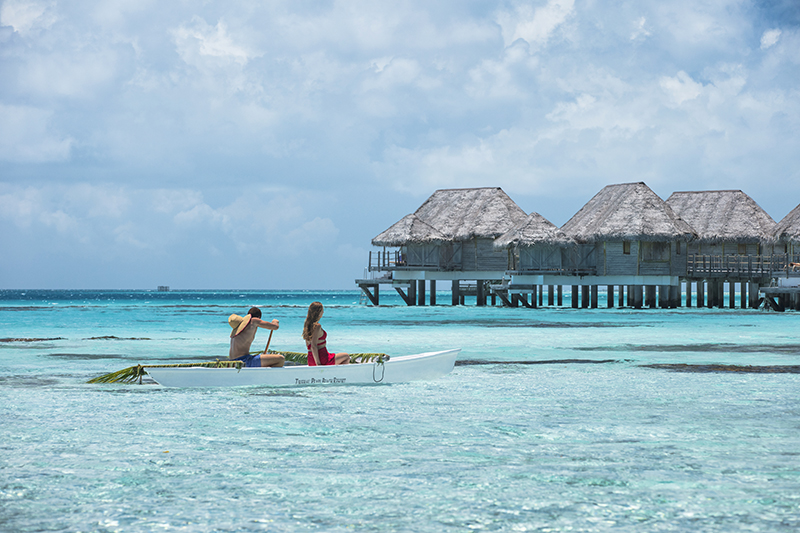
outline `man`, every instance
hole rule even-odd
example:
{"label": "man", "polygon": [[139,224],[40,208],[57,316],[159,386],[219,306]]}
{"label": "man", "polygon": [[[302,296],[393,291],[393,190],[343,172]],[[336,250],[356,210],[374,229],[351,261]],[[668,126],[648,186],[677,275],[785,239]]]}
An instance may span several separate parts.
{"label": "man", "polygon": [[246,367],[283,367],[285,359],[283,355],[262,353],[257,355],[250,355],[250,348],[254,340],[258,328],[263,328],[273,331],[279,329],[279,320],[273,319],[270,323],[261,319],[262,314],[259,308],[253,306],[244,317],[234,314],[229,317],[228,321],[232,329],[229,356],[229,360],[239,360],[244,361]]}

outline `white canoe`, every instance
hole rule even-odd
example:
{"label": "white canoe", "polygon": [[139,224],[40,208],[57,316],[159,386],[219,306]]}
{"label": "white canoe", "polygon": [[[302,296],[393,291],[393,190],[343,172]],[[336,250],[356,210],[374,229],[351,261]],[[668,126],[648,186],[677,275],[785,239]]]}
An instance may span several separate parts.
{"label": "white canoe", "polygon": [[146,368],[147,373],[160,385],[168,387],[219,387],[242,386],[274,386],[278,387],[299,386],[318,386],[391,383],[436,379],[452,371],[460,349],[449,350],[394,357],[383,363],[368,363],[328,366],[287,366],[280,368],[241,368],[175,367],[152,367]]}

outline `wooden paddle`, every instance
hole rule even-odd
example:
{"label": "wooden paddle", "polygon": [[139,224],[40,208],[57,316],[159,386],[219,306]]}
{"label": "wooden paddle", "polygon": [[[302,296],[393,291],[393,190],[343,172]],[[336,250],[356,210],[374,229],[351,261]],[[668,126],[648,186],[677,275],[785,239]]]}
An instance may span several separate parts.
{"label": "wooden paddle", "polygon": [[272,335],[274,330],[270,330],[270,331],[267,344],[266,343],[266,347],[263,353],[266,354],[267,354],[269,346],[271,341]]}

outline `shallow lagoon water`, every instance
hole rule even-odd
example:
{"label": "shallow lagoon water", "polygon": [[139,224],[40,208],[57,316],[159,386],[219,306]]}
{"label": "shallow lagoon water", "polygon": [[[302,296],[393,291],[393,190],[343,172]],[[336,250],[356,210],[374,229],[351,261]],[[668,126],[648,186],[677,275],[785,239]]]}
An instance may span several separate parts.
{"label": "shallow lagoon water", "polygon": [[[360,307],[358,292],[290,292],[0,291],[0,530],[9,531],[664,531],[796,531],[800,525],[800,314],[744,310],[513,309],[441,306],[410,309],[383,295],[386,308]],[[146,382],[141,385],[87,385],[88,378],[136,364],[210,359],[227,353],[227,316],[260,304],[267,318],[280,318],[282,328],[273,335],[272,347],[301,352],[300,332],[307,304],[316,298],[324,302],[331,349],[401,354],[461,346],[460,363],[450,375],[432,382],[358,387],[168,389]],[[750,372],[716,371],[711,365],[737,365]],[[262,331],[253,346],[267,342]]]}

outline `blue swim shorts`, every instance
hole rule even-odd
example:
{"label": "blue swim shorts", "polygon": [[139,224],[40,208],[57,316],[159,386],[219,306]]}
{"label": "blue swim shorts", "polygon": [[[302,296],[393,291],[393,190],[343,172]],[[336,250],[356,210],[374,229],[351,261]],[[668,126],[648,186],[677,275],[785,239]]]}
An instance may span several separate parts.
{"label": "blue swim shorts", "polygon": [[261,367],[260,353],[257,355],[246,355],[236,359],[244,362],[246,367]]}

